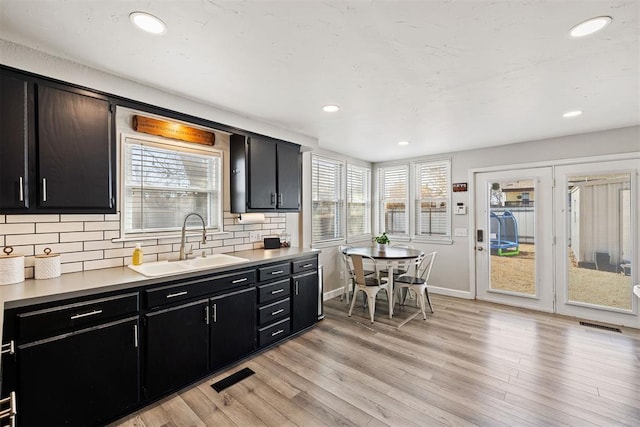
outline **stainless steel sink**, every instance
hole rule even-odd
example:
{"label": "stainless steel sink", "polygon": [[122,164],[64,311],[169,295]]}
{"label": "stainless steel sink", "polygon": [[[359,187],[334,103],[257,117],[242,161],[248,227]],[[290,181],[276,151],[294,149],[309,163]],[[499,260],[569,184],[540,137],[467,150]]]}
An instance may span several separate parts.
{"label": "stainless steel sink", "polygon": [[215,254],[202,257],[178,261],[162,261],[147,263],[140,265],[128,265],[129,268],[145,276],[150,277],[164,276],[185,273],[192,271],[211,269],[229,265],[244,263],[250,261],[247,259],[225,254]]}

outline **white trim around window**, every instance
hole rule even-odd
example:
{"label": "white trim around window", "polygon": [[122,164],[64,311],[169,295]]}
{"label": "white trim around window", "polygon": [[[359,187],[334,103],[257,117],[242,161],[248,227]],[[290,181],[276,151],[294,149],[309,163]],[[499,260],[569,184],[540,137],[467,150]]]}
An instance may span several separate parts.
{"label": "white trim around window", "polygon": [[312,153],[312,177],[311,181],[312,217],[312,244],[344,240],[345,236],[344,221],[345,215],[344,167],[344,162],[321,156]]}
{"label": "white trim around window", "polygon": [[347,164],[346,187],[346,215],[347,237],[348,241],[362,241],[371,239],[371,168],[359,166],[352,164]]}

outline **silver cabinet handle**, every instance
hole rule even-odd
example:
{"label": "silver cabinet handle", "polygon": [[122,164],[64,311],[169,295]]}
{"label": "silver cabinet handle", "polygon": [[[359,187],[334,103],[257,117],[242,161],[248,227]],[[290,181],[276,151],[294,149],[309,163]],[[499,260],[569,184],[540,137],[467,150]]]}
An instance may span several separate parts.
{"label": "silver cabinet handle", "polygon": [[271,205],[276,204],[276,193],[271,193]]}
{"label": "silver cabinet handle", "polygon": [[187,295],[189,293],[186,291],[181,291],[183,292],[178,292],[173,294],[169,294],[165,297],[168,298],[173,298],[179,296]]}
{"label": "silver cabinet handle", "polygon": [[272,295],[278,294],[284,292],[284,289],[278,289],[271,292]]}
{"label": "silver cabinet handle", "polygon": [[19,201],[22,202],[24,201],[24,185],[23,178],[21,175],[19,178]]}
{"label": "silver cabinet handle", "polygon": [[74,320],[80,318],[91,316],[95,315],[100,314],[104,311],[101,310],[93,310],[93,311],[85,313],[75,315],[71,316],[71,320]]}
{"label": "silver cabinet handle", "polygon": [[302,268],[306,268],[311,267],[314,265],[312,264],[306,264],[302,266]]}
{"label": "silver cabinet handle", "polygon": [[6,418],[8,417],[10,421],[10,426],[15,427],[16,416],[17,412],[16,407],[17,409],[16,402],[16,396],[15,392],[11,392],[9,397],[0,400],[0,404],[9,403],[9,407],[1,411],[0,412],[0,419]]}
{"label": "silver cabinet handle", "polygon": [[279,271],[275,271],[271,272],[271,275],[281,274],[284,272],[281,270],[277,270]]}
{"label": "silver cabinet handle", "polygon": [[137,348],[138,346],[138,326],[139,325],[135,324],[133,329],[134,331],[134,348]]}
{"label": "silver cabinet handle", "polygon": [[210,324],[209,315],[210,311],[209,306],[208,304],[206,307],[205,305],[205,321],[208,326]]}
{"label": "silver cabinet handle", "polygon": [[284,332],[285,331],[281,329],[277,331],[272,333],[271,336],[273,337],[278,335]]}
{"label": "silver cabinet handle", "polygon": [[296,279],[295,284],[295,294],[298,295],[299,293],[299,283]]}
{"label": "silver cabinet handle", "polygon": [[284,312],[284,309],[279,309],[279,310],[272,312],[271,315],[274,316],[283,312]]}
{"label": "silver cabinet handle", "polygon": [[47,201],[47,189],[46,178],[42,178],[42,182],[43,196],[42,201],[45,202]]}
{"label": "silver cabinet handle", "polygon": [[244,282],[248,280],[248,278],[244,277],[246,278],[237,279],[232,281],[233,284]]}
{"label": "silver cabinet handle", "polygon": [[15,343],[12,339],[9,343],[3,344],[0,347],[0,354],[7,354],[13,355],[15,352]]}
{"label": "silver cabinet handle", "polygon": [[213,304],[213,320],[215,324],[217,321],[217,304]]}
{"label": "silver cabinet handle", "polygon": [[283,193],[279,193],[278,196],[278,203],[280,206],[283,205]]}

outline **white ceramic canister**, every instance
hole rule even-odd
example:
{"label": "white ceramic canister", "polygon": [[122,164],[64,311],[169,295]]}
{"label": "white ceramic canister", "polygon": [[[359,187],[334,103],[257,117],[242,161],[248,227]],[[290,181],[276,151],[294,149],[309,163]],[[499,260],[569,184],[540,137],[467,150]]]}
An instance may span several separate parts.
{"label": "white ceramic canister", "polygon": [[14,248],[5,246],[3,250],[4,254],[0,254],[0,285],[7,285],[21,282],[25,280],[24,271],[24,255],[12,254]]}
{"label": "white ceramic canister", "polygon": [[50,248],[44,248],[44,254],[36,255],[34,261],[35,261],[34,268],[34,275],[35,279],[47,279],[59,277],[61,274],[60,258],[59,254],[52,254]]}

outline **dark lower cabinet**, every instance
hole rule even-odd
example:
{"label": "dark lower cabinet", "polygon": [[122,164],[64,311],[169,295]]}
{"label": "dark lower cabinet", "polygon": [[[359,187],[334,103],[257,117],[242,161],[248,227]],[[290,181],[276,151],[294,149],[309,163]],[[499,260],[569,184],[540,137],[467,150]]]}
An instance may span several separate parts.
{"label": "dark lower cabinet", "polygon": [[202,376],[208,372],[209,314],[209,300],[206,299],[146,314],[145,319],[146,324],[144,385],[145,397],[150,398],[161,395],[188,383]]}
{"label": "dark lower cabinet", "polygon": [[256,347],[255,318],[256,294],[256,287],[246,289],[223,295],[210,299],[211,327],[210,343],[211,371],[216,369],[232,362],[254,351]]}
{"label": "dark lower cabinet", "polygon": [[318,274],[316,269],[314,271],[303,274],[292,276],[292,329],[294,333],[312,325],[318,321]]}
{"label": "dark lower cabinet", "polygon": [[139,354],[138,339],[139,323],[138,316],[18,346],[17,359],[19,386],[17,392],[18,425],[23,426],[86,426],[103,424],[139,404]]}

